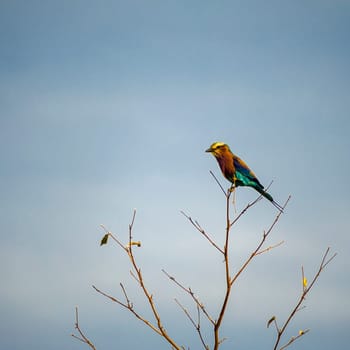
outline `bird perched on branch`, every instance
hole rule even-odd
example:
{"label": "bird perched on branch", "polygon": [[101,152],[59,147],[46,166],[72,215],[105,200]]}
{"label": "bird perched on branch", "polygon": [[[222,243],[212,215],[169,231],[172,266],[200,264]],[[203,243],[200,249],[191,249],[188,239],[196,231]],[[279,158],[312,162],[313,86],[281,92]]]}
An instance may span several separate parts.
{"label": "bird perched on branch", "polygon": [[231,151],[228,145],[221,142],[215,142],[205,151],[212,154],[216,159],[224,176],[227,180],[231,182],[234,187],[241,186],[245,186],[252,187],[271,202],[278,210],[283,211],[283,208],[277,203],[273,199],[271,195],[264,190],[264,186],[260,183],[256,176],[253,172],[244,161],[234,154]]}

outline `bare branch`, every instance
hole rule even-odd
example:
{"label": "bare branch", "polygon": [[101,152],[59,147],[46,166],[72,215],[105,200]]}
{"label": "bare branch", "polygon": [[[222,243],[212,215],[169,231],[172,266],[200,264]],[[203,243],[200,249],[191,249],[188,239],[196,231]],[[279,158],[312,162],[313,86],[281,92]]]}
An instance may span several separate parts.
{"label": "bare branch", "polygon": [[176,299],[175,300],[175,301],[185,314],[192,324],[196,330],[200,339],[201,342],[205,350],[209,350],[209,349],[208,345],[206,345],[201,331],[200,324],[200,310],[197,304],[198,319],[197,324],[191,316],[186,308]]}
{"label": "bare branch", "polygon": [[322,270],[336,257],[337,253],[334,253],[327,261],[326,259],[328,254],[330,250],[330,247],[328,247],[325,253],[320,265],[319,272],[321,272],[321,270]]}
{"label": "bare branch", "polygon": [[190,222],[210,243],[220,252],[223,254],[224,254],[224,252],[205,231],[200,225],[198,222],[199,221],[193,221],[193,219],[184,212],[182,211],[180,211]]}
{"label": "bare branch", "polygon": [[293,343],[293,342],[301,337],[310,331],[310,329],[305,329],[307,330],[302,330],[298,332],[300,333],[296,336],[291,337],[291,339],[283,346],[278,350],[283,350]]}
{"label": "bare branch", "polygon": [[162,272],[172,281],[183,290],[191,296],[198,308],[199,307],[203,313],[212,324],[214,325],[215,323],[213,319],[206,310],[203,303],[197,298],[191,288],[187,288],[179,282],[176,279],[163,269],[162,268]]}
{"label": "bare branch", "polygon": [[140,282],[138,278],[132,270],[130,270],[130,274],[135,280],[139,285],[140,283]]}
{"label": "bare branch", "polygon": [[304,292],[307,286],[307,280],[304,273],[304,268],[305,267],[301,266],[302,278],[302,288],[303,292]]}
{"label": "bare branch", "polygon": [[[281,210],[276,216],[274,220],[267,231],[266,232],[264,231],[263,235],[260,242],[259,243],[256,248],[247,259],[232,279],[230,284],[233,284],[238,278],[255,256],[256,256],[271,249],[271,246],[266,249],[261,250],[261,249],[272,230],[277,223],[281,216],[283,212]],[[289,201],[291,197],[292,196],[289,196],[286,201],[283,207],[283,209],[285,208]],[[275,245],[277,246],[281,244],[283,244],[282,243]]]}
{"label": "bare branch", "polygon": [[[231,274],[231,258],[229,249],[231,229],[244,214],[263,197],[260,195],[250,203],[237,215],[231,221],[231,214],[235,214],[230,207],[230,200],[235,194],[235,183],[226,191],[212,171],[209,171],[225,196],[226,200],[226,222],[223,248],[202,228],[198,221],[193,219],[182,211],[181,212],[212,246],[224,256],[224,277],[225,284],[224,295],[216,318],[212,317],[207,311],[204,305],[195,294],[190,287],[186,287],[163,269],[162,272],[181,289],[190,296],[196,307],[197,313],[197,320],[176,298],[175,301],[184,313],[196,330],[204,350],[210,350],[204,339],[201,327],[201,314],[203,313],[213,328],[213,350],[218,350],[225,338],[220,338],[220,331],[230,298],[233,285],[256,256],[266,253],[282,245],[284,241],[268,246],[266,242],[292,196],[289,196],[283,206],[278,205],[279,211],[272,223],[262,235],[255,248],[246,258],[235,274]],[[165,329],[153,297],[145,283],[141,269],[135,258],[134,252],[135,246],[140,247],[142,242],[133,240],[133,232],[136,215],[136,209],[134,209],[131,221],[128,227],[128,240],[126,245],[102,225],[105,234],[101,241],[101,245],[106,245],[109,237],[115,241],[119,247],[125,251],[131,265],[130,275],[136,280],[138,286],[141,290],[151,313],[150,320],[143,317],[135,308],[122,282],[120,286],[123,296],[119,299],[114,297],[93,286],[95,291],[126,309],[169,343],[172,349],[179,350],[185,350],[185,346],[179,346],[169,335]],[[281,328],[280,328],[274,315],[267,323],[268,328],[273,322],[277,335],[273,350],[277,350],[286,329],[297,312],[304,308],[303,302],[324,269],[334,258],[336,254],[329,257],[329,247],[324,254],[318,269],[309,285],[303,270],[302,266],[302,289],[300,297]],[[75,325],[78,335],[71,335],[95,350],[94,346],[79,328],[78,315],[78,310],[76,307],[76,320]],[[283,350],[299,338],[308,333],[309,329],[299,331],[298,335],[292,337],[278,350]]]}
{"label": "bare branch", "polygon": [[222,340],[219,339],[219,330],[226,311],[227,305],[230,297],[232,286],[237,279],[240,275],[246,268],[253,258],[264,251],[271,249],[271,246],[269,249],[261,251],[263,245],[282,214],[285,207],[290,199],[290,195],[287,199],[281,211],[277,214],[275,219],[267,231],[263,233],[263,237],[255,250],[251,254],[235,275],[233,278],[230,274],[229,261],[229,241],[230,229],[245,212],[261,198],[261,195],[254,201],[246,206],[246,207],[231,223],[230,218],[230,196],[232,192],[231,189],[228,189],[226,197],[226,236],[224,249],[225,267],[226,290],[223,303],[220,310],[219,315],[215,323],[214,330],[214,350],[217,350]]}
{"label": "bare branch", "polygon": [[79,334],[81,336],[77,336],[73,334],[71,334],[72,337],[88,345],[91,349],[96,350],[96,349],[94,345],[85,335],[82,331],[79,325],[78,308],[77,306],[75,309],[75,320],[76,318],[75,324],[75,328]]}
{"label": "bare branch", "polygon": [[[133,306],[133,303],[130,302],[126,294],[125,295],[127,302],[128,303],[123,303],[123,302],[102,291],[96,287],[92,286],[97,292],[106,297],[112,301],[115,302],[126,309],[127,309],[137,318],[143,322],[154,331],[158,334],[162,335],[159,329],[155,326],[149,321],[136,312]],[[125,290],[122,286],[123,292],[125,292]]]}
{"label": "bare branch", "polygon": [[[246,213],[249,208],[253,206],[263,198],[264,197],[260,194],[255,200],[247,204],[246,206],[237,216],[231,223],[230,225],[232,226]],[[286,202],[282,208],[281,208],[283,212],[283,210],[286,206],[288,201],[289,201],[290,197],[291,196],[289,196]],[[268,190],[272,183],[272,180],[271,182],[266,188],[266,190]]]}
{"label": "bare branch", "polygon": [[130,301],[128,296],[126,292],[126,290],[122,283],[120,283],[121,288],[126,300],[128,308],[132,308],[133,306],[133,305]]}
{"label": "bare branch", "polygon": [[132,232],[135,220],[136,214],[136,209],[134,209],[132,219],[130,224],[129,225],[129,242],[128,249],[132,250],[131,249],[133,244],[132,243]]}
{"label": "bare branch", "polygon": [[197,325],[191,316],[186,308],[175,298],[174,301],[175,299],[175,301],[185,314],[188,318],[194,327],[197,329]]}
{"label": "bare branch", "polygon": [[146,299],[154,317],[156,325],[152,323],[148,320],[143,317],[134,309],[133,304],[130,300],[123,285],[120,283],[126,302],[125,303],[113,297],[93,286],[96,291],[104,296],[117,303],[121,306],[129,310],[136,317],[144,323],[154,331],[165,339],[174,349],[179,350],[183,347],[178,346],[175,342],[168,334],[165,329],[162,323],[161,318],[156,307],[153,299],[153,295],[149,292],[143,280],[143,276],[141,270],[136,261],[133,252],[133,246],[135,245],[139,247],[141,245],[140,242],[134,242],[132,236],[136,215],[136,209],[134,209],[133,214],[131,221],[129,225],[129,243],[125,246],[113,235],[102,226],[106,232],[110,235],[127,254],[133,269],[130,273],[135,279],[138,283]]}
{"label": "bare branch", "polygon": [[123,250],[126,250],[126,248],[121,242],[121,241],[116,238],[103,224],[99,225],[102,227],[106,234],[108,234],[108,236],[112,238]]}
{"label": "bare branch", "polygon": [[224,252],[225,274],[226,289],[223,302],[219,312],[217,320],[215,321],[214,330],[214,350],[218,349],[222,341],[219,337],[219,332],[226,310],[230,295],[232,286],[230,273],[229,258],[229,236],[231,227],[230,214],[230,197],[232,193],[231,188],[228,188],[226,196],[226,220],[225,239]]}
{"label": "bare branch", "polygon": [[226,192],[221,184],[217,178],[211,170],[210,169],[210,173],[213,177],[220,188],[226,197]]}
{"label": "bare branch", "polygon": [[258,251],[255,255],[257,256],[257,255],[265,253],[275,248],[276,248],[285,243],[284,241],[282,241],[278,242],[278,243],[268,247],[262,250]]}
{"label": "bare branch", "polygon": [[247,204],[246,206],[236,217],[230,224],[230,226],[232,226],[246,213],[249,208],[253,206],[259,201],[262,199],[262,195],[260,195],[253,201]]}
{"label": "bare branch", "polygon": [[[334,253],[331,257],[327,259],[330,250],[329,246],[324,254],[318,269],[308,287],[307,285],[307,281],[304,274],[304,269],[302,266],[302,280],[303,286],[301,294],[295,306],[289,315],[283,326],[279,329],[277,329],[277,336],[276,341],[274,346],[274,350],[277,350],[278,346],[285,331],[290,322],[297,312],[303,309],[302,304],[306,297],[306,296],[312,288],[319,277],[321,273],[324,269],[335,257],[338,253]],[[291,339],[288,343],[279,350],[284,349],[288,346],[295,340],[307,332],[303,330],[303,334]]]}

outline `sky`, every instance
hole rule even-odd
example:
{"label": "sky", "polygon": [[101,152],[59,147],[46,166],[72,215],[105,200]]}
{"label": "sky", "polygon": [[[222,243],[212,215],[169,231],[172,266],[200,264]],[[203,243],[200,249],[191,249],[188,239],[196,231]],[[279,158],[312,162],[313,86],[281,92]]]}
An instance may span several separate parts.
{"label": "sky", "polygon": [[[269,190],[277,202],[284,203],[290,194],[292,198],[270,237],[268,246],[284,240],[283,245],[255,259],[234,286],[221,334],[227,338],[221,349],[271,349],[275,338],[274,329],[266,329],[266,322],[274,314],[281,325],[297,301],[301,286],[301,265],[310,281],[327,247],[338,254],[324,271],[288,330],[285,341],[302,329],[312,330],[293,346],[298,349],[321,350],[347,347],[350,316],[349,212],[350,88],[350,2],[345,0],[291,1],[79,1],[5,1],[0,2],[0,159],[1,163],[0,336],[2,349],[81,349],[88,347],[69,336],[74,332],[75,306],[79,307],[80,325],[98,349],[171,348],[130,314],[94,291],[92,285],[119,298],[123,298],[119,283],[124,284],[136,308],[147,317],[151,317],[145,302],[129,271],[131,267],[124,252],[113,243],[100,247],[103,224],[123,242],[128,241],[128,225],[136,208],[133,237],[143,244],[135,253],[168,331],[181,345],[195,349],[201,346],[194,328],[175,302],[174,297],[195,314],[192,300],[162,274],[162,268],[195,291],[211,313],[216,315],[223,294],[224,268],[221,256],[181,214],[181,210],[198,221],[218,244],[223,244],[225,232],[225,198],[209,171],[213,171],[226,189],[230,185],[222,178],[214,157],[204,152],[213,141],[223,141],[251,167],[263,184],[273,182]],[[260,200],[233,228],[231,239],[231,270],[236,271],[277,215],[276,209],[266,200]],[[235,209],[231,206],[232,218],[257,196],[251,188],[238,188],[235,194]],[[212,333],[203,320],[206,339],[211,345]]]}

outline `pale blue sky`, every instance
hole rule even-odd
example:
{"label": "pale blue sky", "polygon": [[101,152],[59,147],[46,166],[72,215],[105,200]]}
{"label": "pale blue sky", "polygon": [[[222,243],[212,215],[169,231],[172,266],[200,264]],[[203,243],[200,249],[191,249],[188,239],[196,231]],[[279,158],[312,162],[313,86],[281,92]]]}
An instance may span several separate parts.
{"label": "pale blue sky", "polygon": [[[224,199],[209,173],[210,169],[220,176],[216,161],[203,151],[214,141],[224,141],[251,166],[264,185],[274,180],[270,192],[281,203],[291,194],[292,200],[271,238],[271,244],[283,239],[283,246],[256,260],[238,284],[224,326],[223,333],[228,339],[221,349],[271,349],[273,331],[265,329],[267,319],[273,314],[283,319],[297,297],[301,263],[309,276],[314,271],[327,245],[340,254],[322,276],[307,300],[307,306],[291,326],[291,332],[310,327],[312,331],[298,343],[298,349],[344,348],[348,342],[348,325],[350,321],[349,211],[350,89],[350,1],[301,1],[18,1],[0,2],[0,114],[1,205],[0,290],[1,344],[4,349],[81,349],[85,346],[70,338],[74,323],[74,307],[79,304],[82,326],[98,348],[163,349],[168,346],[126,312],[111,304],[91,289],[92,283],[120,297],[119,282],[124,281],[139,308],[143,307],[129,274],[129,266],[121,251],[111,246],[99,248],[101,222],[125,240],[133,208],[138,209],[134,235],[144,243],[138,252],[148,282],[160,305],[169,331],[183,345],[200,348],[195,332],[173,301],[176,296],[190,307],[191,303],[160,272],[164,268],[198,290],[204,301],[213,311],[220,296],[221,259],[178,212],[182,209],[197,219],[221,243],[224,235]],[[249,253],[277,211],[266,201],[260,201],[236,228],[233,254],[237,262]],[[237,209],[242,208],[256,196],[251,189],[241,188],[236,193]]]}

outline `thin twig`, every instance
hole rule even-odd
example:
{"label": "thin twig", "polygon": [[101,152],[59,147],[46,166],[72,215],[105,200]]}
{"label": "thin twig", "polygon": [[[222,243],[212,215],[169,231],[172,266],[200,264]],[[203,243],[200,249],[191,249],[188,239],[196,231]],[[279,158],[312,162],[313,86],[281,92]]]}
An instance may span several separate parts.
{"label": "thin twig", "polygon": [[304,268],[305,267],[301,266],[302,278],[302,289],[304,292],[307,287],[307,280],[304,273]]}
{"label": "thin twig", "polygon": [[300,331],[298,335],[296,336],[291,337],[289,341],[283,346],[278,350],[284,350],[286,348],[296,340],[298,339],[310,331],[310,329],[305,329],[307,330]]}
{"label": "thin twig", "polygon": [[[231,222],[231,226],[232,226],[246,213],[249,208],[253,206],[263,198],[264,197],[260,194],[255,200],[247,204],[246,206],[235,219]],[[286,206],[291,196],[290,195],[282,208],[281,207],[283,213],[283,210]],[[272,184],[272,180],[269,185],[266,188],[266,192]]]}
{"label": "thin twig", "polygon": [[[303,287],[301,294],[296,305],[291,312],[288,317],[284,324],[281,328],[276,327],[277,332],[277,336],[276,341],[274,346],[274,350],[276,350],[287,327],[292,319],[299,310],[301,310],[301,306],[307,295],[312,288],[319,277],[321,273],[324,269],[335,257],[338,253],[334,253],[331,257],[327,259],[330,250],[329,246],[324,254],[318,269],[313,278],[309,286],[305,285],[304,278],[305,278],[304,273],[302,268]],[[290,340],[287,344],[280,349],[284,349],[299,337],[295,337],[295,338]]]}
{"label": "thin twig", "polygon": [[231,227],[230,214],[230,197],[232,193],[231,188],[228,188],[226,196],[226,220],[225,239],[224,252],[225,274],[226,290],[223,302],[219,312],[219,314],[214,326],[214,350],[218,349],[220,344],[222,341],[219,337],[219,332],[226,310],[230,295],[232,286],[230,273],[229,254],[229,236]]}
{"label": "thin twig", "polygon": [[[133,306],[133,304],[128,301],[125,303],[102,291],[96,287],[92,286],[97,292],[106,297],[112,301],[115,302],[126,309],[127,309],[137,318],[143,322],[159,335],[162,335],[159,329],[155,326],[149,321],[143,317],[137,312],[135,310]],[[128,298],[126,295],[126,299],[128,300]],[[125,291],[124,288],[123,291]]]}
{"label": "thin twig", "polygon": [[212,175],[216,182],[219,186],[226,197],[226,192],[221,184],[217,178],[211,170],[210,169],[210,174]]}
{"label": "thin twig", "polygon": [[191,316],[186,308],[175,298],[174,301],[175,299],[175,301],[185,314],[195,328],[197,329],[197,325]]}
{"label": "thin twig", "polygon": [[176,298],[175,301],[185,314],[192,324],[196,330],[200,339],[201,342],[205,350],[209,350],[208,345],[206,345],[201,331],[200,324],[200,313],[198,305],[197,304],[198,319],[197,324],[194,320],[186,308],[185,308]]}
{"label": "thin twig", "polygon": [[162,272],[172,281],[183,290],[191,296],[191,297],[194,301],[196,305],[200,308],[203,313],[212,324],[214,325],[215,323],[213,319],[206,310],[203,303],[198,299],[194,293],[191,288],[187,288],[182,284],[175,279],[175,277],[171,276],[168,272],[163,269],[162,268]]}
{"label": "thin twig", "polygon": [[126,292],[126,290],[122,283],[120,283],[121,288],[126,300],[128,308],[133,308],[133,304],[130,301],[128,296]]}
{"label": "thin twig", "polygon": [[116,238],[103,224],[99,225],[102,227],[106,234],[108,234],[108,236],[112,238],[123,250],[126,250],[125,246],[121,243],[121,241]]}
{"label": "thin twig", "polygon": [[257,255],[265,253],[275,248],[276,248],[285,243],[285,241],[281,241],[276,244],[270,246],[262,250],[258,251],[255,255]]}
{"label": "thin twig", "polygon": [[176,342],[169,336],[162,323],[161,318],[155,305],[152,294],[148,290],[144,282],[142,272],[135,259],[133,252],[133,246],[135,245],[140,246],[139,242],[133,242],[132,237],[136,214],[136,209],[134,209],[133,214],[129,228],[129,243],[125,246],[110,232],[102,225],[107,234],[126,252],[128,256],[133,270],[129,272],[135,279],[139,285],[147,301],[155,320],[156,325],[143,317],[134,309],[133,304],[130,300],[123,285],[121,284],[122,291],[126,300],[126,304],[120,300],[113,297],[93,286],[96,291],[114,302],[127,309],[137,318],[143,322],[154,331],[161,336],[171,345],[173,349],[180,350],[184,348],[176,344]]}
{"label": "thin twig", "polygon": [[180,211],[190,222],[210,243],[220,252],[223,254],[224,254],[224,252],[214,241],[205,231],[200,225],[198,222],[199,221],[195,221],[183,211]]}
{"label": "thin twig", "polygon": [[96,350],[95,346],[94,345],[85,335],[82,331],[79,325],[78,307],[76,307],[75,310],[75,320],[76,318],[75,324],[75,328],[78,332],[80,336],[77,336],[73,334],[71,334],[72,337],[88,345],[91,349]]}
{"label": "thin twig", "polygon": [[130,224],[129,225],[129,247],[128,247],[131,251],[132,245],[132,232],[135,220],[136,214],[136,209],[134,209],[132,219]]}
{"label": "thin twig", "polygon": [[259,201],[262,199],[262,195],[259,195],[255,200],[247,204],[246,206],[236,217],[230,224],[230,226],[232,226],[246,213],[249,208],[253,206]]}
{"label": "thin twig", "polygon": [[[133,252],[132,245],[129,246],[128,253],[129,257],[132,265],[136,273],[139,284],[147,300],[152,312],[157,324],[157,333],[162,335],[175,349],[181,349],[168,334],[163,326],[160,316],[157,310],[153,300],[153,295],[149,293],[149,292],[144,283],[142,273],[136,262]],[[129,226],[129,240],[131,243],[132,237],[132,231],[136,213],[136,210],[134,212],[131,224]]]}
{"label": "thin twig", "polygon": [[[246,268],[253,258],[264,251],[265,252],[273,248],[270,247],[262,251],[260,250],[274,227],[282,214],[282,210],[277,214],[275,219],[268,230],[264,233],[262,238],[256,249],[253,252],[247,259],[232,279],[231,277],[229,267],[229,238],[230,230],[234,223],[253,205],[260,199],[261,195],[254,201],[250,204],[240,213],[236,219],[231,222],[230,219],[230,196],[232,192],[229,188],[226,197],[226,231],[224,251],[225,265],[226,286],[226,290],[224,300],[220,310],[219,315],[214,327],[214,350],[217,350],[222,340],[219,339],[219,330],[226,311],[227,306],[231,292],[232,286],[237,279],[240,275]],[[284,209],[290,199],[290,195],[284,204],[283,209]]]}
{"label": "thin twig", "polygon": [[[247,259],[232,279],[230,284],[233,284],[251,261],[254,257],[264,252],[268,251],[271,247],[262,251],[260,251],[260,250],[264,244],[267,238],[270,234],[272,230],[277,223],[279,219],[283,212],[281,210],[276,216],[274,220],[267,231],[263,233],[261,240],[256,248]],[[285,208],[289,201],[291,197],[292,196],[289,196],[286,201],[283,207],[283,209]]]}

